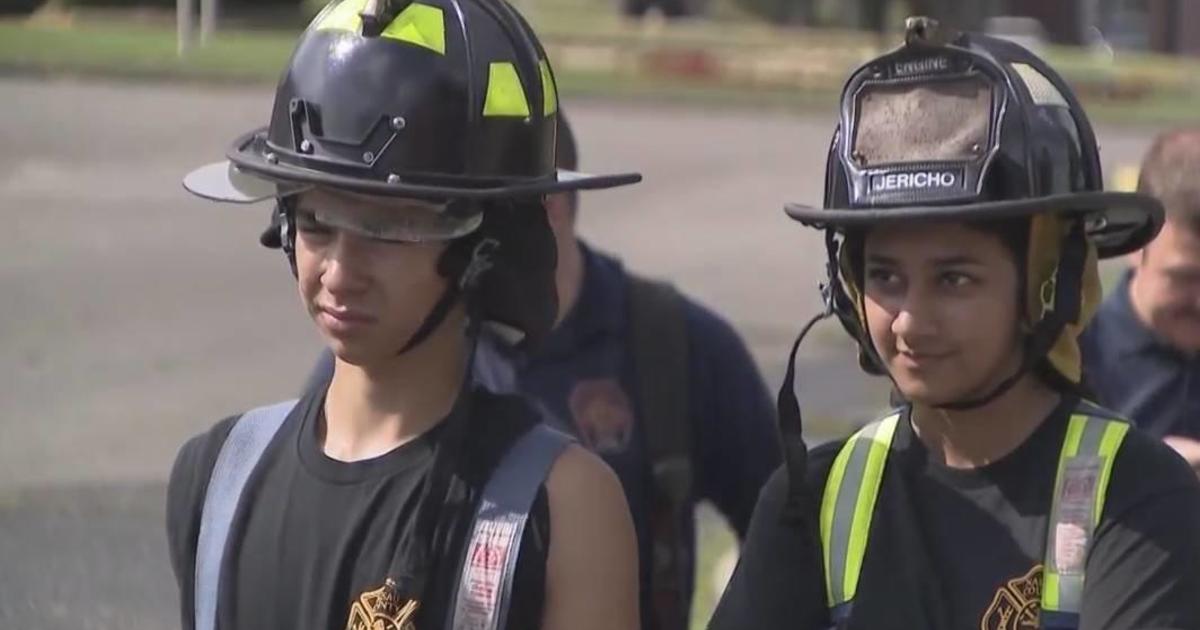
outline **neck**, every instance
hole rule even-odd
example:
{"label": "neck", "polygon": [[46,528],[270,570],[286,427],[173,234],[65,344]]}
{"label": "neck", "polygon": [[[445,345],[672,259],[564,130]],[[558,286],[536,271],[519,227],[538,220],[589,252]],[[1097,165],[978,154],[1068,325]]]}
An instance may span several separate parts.
{"label": "neck", "polygon": [[466,371],[466,346],[461,327],[452,324],[461,321],[461,317],[450,316],[432,335],[406,353],[367,365],[355,365],[336,357],[333,376],[324,403],[325,419],[322,437],[323,452],[340,461],[357,461],[382,455],[419,436],[440,423],[449,413],[458,398]]}
{"label": "neck", "polygon": [[578,302],[584,280],[585,268],[581,245],[572,230],[564,234],[556,235],[558,256],[555,279],[559,305],[556,325],[560,323],[573,309]]}
{"label": "neck", "polygon": [[982,467],[998,461],[1015,450],[1045,421],[1061,399],[1061,395],[1043,384],[1034,376],[1028,374],[1006,392],[986,405],[970,410],[945,410],[918,404],[913,405],[912,421],[916,434],[931,453],[941,457],[944,464],[952,468],[969,469]]}

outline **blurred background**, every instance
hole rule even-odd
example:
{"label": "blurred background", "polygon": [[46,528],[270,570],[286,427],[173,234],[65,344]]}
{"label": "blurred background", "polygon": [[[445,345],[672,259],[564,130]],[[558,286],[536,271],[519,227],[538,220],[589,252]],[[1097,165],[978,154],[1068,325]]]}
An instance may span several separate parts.
{"label": "blurred background", "polygon": [[[231,413],[296,394],[320,347],[300,307],[282,255],[256,245],[269,208],[208,205],[185,194],[178,181],[190,167],[219,159],[234,135],[267,121],[273,84],[299,31],[321,3],[309,0],[0,0],[0,414],[0,629],[141,629],[177,627],[177,595],[165,550],[162,505],[168,467],[183,440]],[[546,44],[580,143],[584,169],[639,169],[647,179],[638,187],[584,195],[580,229],[587,240],[624,258],[632,269],[671,280],[730,319],[747,342],[772,389],[780,384],[787,346],[803,319],[816,311],[824,252],[820,237],[783,218],[784,201],[820,203],[825,152],[835,120],[837,92],[851,68],[899,42],[904,15],[919,13],[1012,38],[1046,56],[1078,90],[1098,129],[1109,187],[1132,189],[1142,153],[1155,133],[1168,126],[1200,123],[1200,1],[1168,0],[517,0]],[[801,356],[799,386],[810,443],[839,437],[886,404],[886,387],[859,374],[851,346],[835,322],[820,325]],[[717,517],[705,509],[694,628],[702,627],[733,560],[731,536]]]}

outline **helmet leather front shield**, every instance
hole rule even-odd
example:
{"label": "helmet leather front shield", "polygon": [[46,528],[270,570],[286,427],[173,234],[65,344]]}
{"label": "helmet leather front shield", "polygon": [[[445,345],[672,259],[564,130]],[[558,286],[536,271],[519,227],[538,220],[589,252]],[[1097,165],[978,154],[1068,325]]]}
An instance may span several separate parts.
{"label": "helmet leather front shield", "polygon": [[983,63],[967,52],[948,48],[934,56],[914,57],[911,51],[900,51],[879,62],[873,72],[859,74],[849,87],[852,98],[846,98],[841,122],[848,135],[840,156],[849,180],[850,207],[894,206],[936,202],[968,202],[980,198],[989,163],[998,150],[998,129],[1005,107],[1005,93],[993,87],[1004,80],[1002,73],[985,71]]}

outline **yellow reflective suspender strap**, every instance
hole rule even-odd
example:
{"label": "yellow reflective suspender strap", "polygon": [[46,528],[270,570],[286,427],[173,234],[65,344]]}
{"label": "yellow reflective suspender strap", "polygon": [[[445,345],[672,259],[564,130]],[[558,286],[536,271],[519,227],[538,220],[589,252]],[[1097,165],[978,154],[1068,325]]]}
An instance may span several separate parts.
{"label": "yellow reflective suspender strap", "polygon": [[1075,413],[1070,419],[1059,460],[1049,521],[1044,562],[1044,573],[1041,602],[1041,628],[1077,628],[1081,609],[1087,555],[1103,510],[1114,459],[1130,426],[1124,421]]}
{"label": "yellow reflective suspender strap", "polygon": [[831,614],[836,619],[849,615],[849,605],[855,596],[869,536],[871,521],[882,480],[888,453],[901,415],[897,413],[866,426],[854,434],[843,446],[836,457],[826,482],[821,504],[820,529],[825,571],[826,591]]}

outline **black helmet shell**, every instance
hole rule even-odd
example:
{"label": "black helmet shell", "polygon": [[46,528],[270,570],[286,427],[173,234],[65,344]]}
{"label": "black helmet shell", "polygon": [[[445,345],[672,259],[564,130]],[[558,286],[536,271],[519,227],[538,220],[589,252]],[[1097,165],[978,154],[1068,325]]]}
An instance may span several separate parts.
{"label": "black helmet shell", "polygon": [[[302,35],[277,88],[269,126],[238,137],[226,155],[238,172],[293,187],[304,184],[331,186],[368,194],[433,198],[493,198],[537,195],[563,190],[612,187],[641,180],[637,174],[597,177],[558,173],[554,154],[558,98],[552,69],[533,31],[517,12],[500,0],[423,0],[416,2],[337,0],[318,15]],[[185,180],[188,189],[210,198],[227,198],[204,181]]]}
{"label": "black helmet shell", "polygon": [[831,145],[827,166],[824,208],[791,203],[785,208],[790,217],[813,226],[840,229],[911,220],[971,220],[1059,213],[1082,218],[1102,258],[1136,251],[1156,235],[1163,221],[1161,205],[1148,195],[1104,191],[1097,141],[1086,115],[1063,79],[1041,59],[1014,43],[971,32],[943,42],[911,37],[903,47],[864,64],[852,74],[843,91],[840,120]]}

